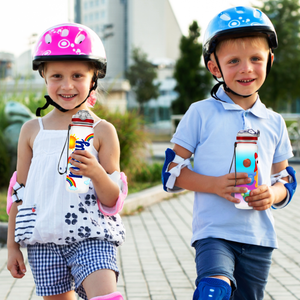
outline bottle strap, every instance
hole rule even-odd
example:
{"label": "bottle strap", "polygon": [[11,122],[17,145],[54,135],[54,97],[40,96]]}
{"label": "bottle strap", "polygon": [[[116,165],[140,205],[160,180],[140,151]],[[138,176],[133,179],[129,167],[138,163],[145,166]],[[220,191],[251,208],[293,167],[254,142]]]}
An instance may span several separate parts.
{"label": "bottle strap", "polygon": [[[68,130],[67,135],[62,151],[59,159],[58,166],[58,173],[61,175],[65,174],[67,171],[67,166],[65,167],[65,171],[63,172],[60,171],[60,164],[65,148],[68,141],[68,147],[69,149],[69,133],[71,126],[70,124],[68,127]],[[67,159],[66,160],[68,166],[68,150],[66,152],[67,155]]]}
{"label": "bottle strap", "polygon": [[230,168],[228,173],[230,173],[232,168],[233,162],[234,160],[235,162],[235,187],[236,185],[237,180],[236,175],[236,148],[237,144],[235,141],[234,146],[234,151],[231,163]]}

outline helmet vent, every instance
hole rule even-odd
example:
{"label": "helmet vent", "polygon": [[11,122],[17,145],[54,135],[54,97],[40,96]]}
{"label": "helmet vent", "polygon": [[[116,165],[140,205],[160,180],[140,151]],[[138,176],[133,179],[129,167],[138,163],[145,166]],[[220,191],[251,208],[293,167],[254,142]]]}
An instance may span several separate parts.
{"label": "helmet vent", "polygon": [[245,12],[245,11],[244,7],[236,7],[236,13],[240,14],[244,14]]}
{"label": "helmet vent", "polygon": [[45,41],[48,45],[49,44],[52,42],[52,38],[51,38],[50,34],[47,34],[45,37]]}
{"label": "helmet vent", "polygon": [[253,13],[255,18],[260,19],[262,14],[261,13],[260,11],[256,10],[255,9],[254,13]]}
{"label": "helmet vent", "polygon": [[68,29],[64,29],[61,33],[61,36],[64,37],[68,36],[69,32],[69,30]]}
{"label": "helmet vent", "polygon": [[84,34],[80,34],[76,36],[75,41],[76,44],[80,44],[84,41],[85,37],[85,35]]}
{"label": "helmet vent", "polygon": [[222,13],[220,16],[220,20],[221,19],[225,21],[227,21],[231,20],[231,19],[230,15],[226,13]]}

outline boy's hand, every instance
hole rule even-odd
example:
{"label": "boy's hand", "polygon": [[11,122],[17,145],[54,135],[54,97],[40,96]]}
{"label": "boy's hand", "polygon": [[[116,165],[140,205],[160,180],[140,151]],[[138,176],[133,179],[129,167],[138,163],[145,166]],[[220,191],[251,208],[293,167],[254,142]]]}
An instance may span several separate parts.
{"label": "boy's hand", "polygon": [[[238,185],[247,184],[251,182],[251,179],[249,178],[247,173],[236,173],[230,173],[225,175],[218,177],[215,185],[214,193],[222,197],[231,202],[235,203],[239,203],[241,201],[238,199],[233,197],[232,194],[235,193],[243,193],[247,192],[247,188],[243,187],[238,187],[234,185]],[[236,175],[236,180],[235,178]]]}
{"label": "boy's hand", "polygon": [[23,278],[25,275],[26,269],[22,252],[18,249],[9,249],[9,253],[7,265],[7,269],[10,271],[11,275],[15,278]]}
{"label": "boy's hand", "polygon": [[275,196],[272,187],[266,185],[262,185],[257,187],[257,189],[253,190],[250,192],[250,196],[246,197],[245,200],[248,204],[249,206],[253,207],[254,210],[258,210],[260,211],[265,210],[269,208],[273,205],[275,200]]}

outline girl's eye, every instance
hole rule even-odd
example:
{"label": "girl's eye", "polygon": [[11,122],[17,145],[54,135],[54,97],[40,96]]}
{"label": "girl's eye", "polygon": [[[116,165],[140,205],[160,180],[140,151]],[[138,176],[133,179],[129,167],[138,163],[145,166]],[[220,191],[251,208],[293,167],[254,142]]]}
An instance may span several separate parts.
{"label": "girl's eye", "polygon": [[80,74],[74,74],[74,78],[76,78],[77,79],[82,77],[82,75]]}
{"label": "girl's eye", "polygon": [[58,74],[55,74],[51,76],[54,78],[60,78],[62,76]]}

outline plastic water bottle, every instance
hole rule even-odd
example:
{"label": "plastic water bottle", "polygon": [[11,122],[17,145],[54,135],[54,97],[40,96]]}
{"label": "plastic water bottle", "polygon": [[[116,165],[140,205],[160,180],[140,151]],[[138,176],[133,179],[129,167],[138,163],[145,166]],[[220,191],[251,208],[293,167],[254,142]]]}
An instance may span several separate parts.
{"label": "plastic water bottle", "polygon": [[241,203],[235,204],[236,208],[243,209],[252,209],[245,200],[245,197],[249,196],[251,190],[257,189],[258,183],[258,150],[257,141],[260,134],[259,130],[248,129],[239,131],[236,138],[235,149],[235,167],[236,172],[244,172],[248,173],[248,178],[250,178],[251,182],[247,184],[237,186],[241,187],[245,187],[249,190],[245,193],[236,193],[235,198],[239,199]]}
{"label": "plastic water bottle", "polygon": [[72,122],[69,126],[68,143],[68,162],[66,178],[66,187],[67,191],[77,193],[86,193],[89,188],[90,178],[80,175],[73,174],[70,170],[70,167],[77,170],[81,169],[73,166],[72,165],[72,160],[69,156],[76,150],[84,150],[91,151],[93,144],[94,132],[93,125],[94,121],[90,114],[87,110],[79,110],[76,114],[72,116]]}

